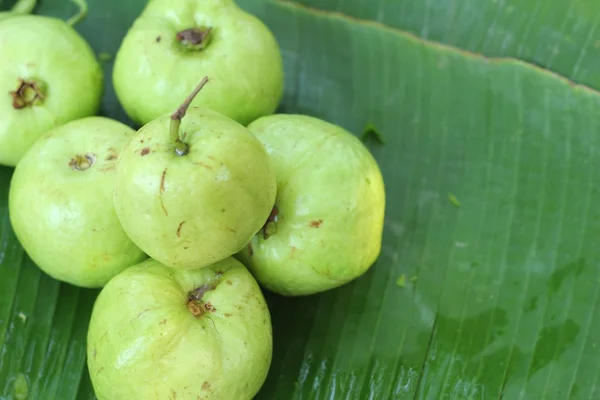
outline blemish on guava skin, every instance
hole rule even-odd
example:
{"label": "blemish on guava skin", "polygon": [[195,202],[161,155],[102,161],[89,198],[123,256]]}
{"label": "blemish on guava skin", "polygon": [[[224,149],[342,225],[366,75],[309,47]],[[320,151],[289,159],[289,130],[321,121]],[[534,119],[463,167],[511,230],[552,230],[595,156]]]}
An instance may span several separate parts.
{"label": "blemish on guava skin", "polygon": [[199,318],[204,312],[203,308],[199,305],[194,302],[189,301],[187,304],[187,307],[194,317]]}
{"label": "blemish on guava skin", "polygon": [[227,230],[233,233],[234,233],[238,232],[234,229],[230,227],[226,227]]}
{"label": "blemish on guava skin", "polygon": [[202,389],[205,390],[209,390],[211,385],[210,384],[208,381],[205,381],[202,385]]}
{"label": "blemish on guava skin", "polygon": [[213,168],[213,167],[203,162],[196,162],[193,164],[201,166],[207,169],[212,170]]}
{"label": "blemish on guava skin", "polygon": [[141,150],[141,156],[144,156],[150,153],[150,149],[147,147],[146,147]]}
{"label": "blemish on guava skin", "polygon": [[208,301],[205,305],[205,308],[207,311],[214,312],[218,310],[209,302]]}
{"label": "blemish on guava skin", "polygon": [[165,169],[162,173],[160,185],[160,194],[162,194],[164,192],[165,188],[165,179],[167,171],[167,168],[165,168]]}
{"label": "blemish on guava skin", "polygon": [[231,280],[227,280],[226,282],[228,285],[232,285],[232,281]]}
{"label": "blemish on guava skin", "polygon": [[319,228],[323,222],[323,220],[321,219],[317,220],[314,220],[310,222],[310,227],[315,228]]}
{"label": "blemish on guava skin", "polygon": [[157,36],[156,39],[156,43],[160,43],[162,38],[160,37],[162,36]]}
{"label": "blemish on guava skin", "polygon": [[248,252],[249,256],[253,256],[254,252],[253,253],[253,248],[251,244],[248,244]]}
{"label": "blemish on guava skin", "polygon": [[175,390],[173,389],[171,389],[172,399],[172,400],[176,400],[177,398],[177,394]]}
{"label": "blemish on guava skin", "polygon": [[176,233],[177,237],[180,237],[182,227],[185,223],[185,221],[181,221],[179,225]]}
{"label": "blemish on guava skin", "polygon": [[233,315],[229,313],[225,313],[224,316],[228,318],[232,316]]}
{"label": "blemish on guava skin", "polygon": [[116,149],[112,147],[108,149],[108,155],[105,159],[106,161],[110,161],[114,160],[118,158],[118,154]]}
{"label": "blemish on guava skin", "polygon": [[160,325],[162,325],[166,324],[167,320],[165,319],[164,319],[158,324]]}
{"label": "blemish on guava skin", "polygon": [[165,185],[165,179],[167,171],[167,169],[166,167],[162,174],[161,179],[159,190],[160,200],[161,206],[166,216],[168,216],[168,212],[164,204],[163,200],[162,195],[165,189],[164,183]]}

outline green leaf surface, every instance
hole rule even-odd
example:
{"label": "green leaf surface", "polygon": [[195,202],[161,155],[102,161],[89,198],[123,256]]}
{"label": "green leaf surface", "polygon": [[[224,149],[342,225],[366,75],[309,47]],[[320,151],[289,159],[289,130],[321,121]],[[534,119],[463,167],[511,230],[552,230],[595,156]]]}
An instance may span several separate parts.
{"label": "green leaf surface", "polygon": [[584,0],[296,0],[297,3],[323,10],[339,12],[354,18],[375,21],[384,25],[410,32],[423,38],[493,57],[513,57],[526,60],[562,74],[577,82],[600,89],[600,2]]}
{"label": "green leaf surface", "polygon": [[[598,399],[600,313],[598,309],[600,286],[600,209],[600,135],[600,94],[521,61],[485,59],[379,25],[276,1],[244,0],[239,3],[262,18],[277,36],[285,59],[286,89],[281,111],[313,115],[340,124],[360,137],[370,125],[386,140],[365,140],[383,170],[388,199],[382,255],[369,272],[352,283],[320,295],[287,299],[267,293],[274,323],[275,351],[269,378],[258,397],[262,399],[542,399]],[[85,333],[95,292],[57,283],[40,272],[23,253],[9,226],[6,202],[11,170],[3,168],[0,177],[0,399],[14,399],[14,382],[24,373],[31,399],[93,399],[85,362]],[[98,53],[115,54],[124,32],[144,5],[142,0],[90,0],[88,16],[77,26]],[[104,62],[108,79],[101,113],[127,122],[110,85],[111,61]],[[44,0],[37,12],[67,18],[75,12],[74,4],[57,0]],[[321,2],[369,19],[370,2]],[[487,29],[476,15],[460,17],[479,40]],[[595,16],[578,1],[571,8],[583,22]],[[578,54],[563,59],[575,65],[579,56],[586,61],[585,42],[577,37]],[[424,21],[406,15],[406,9],[418,3],[406,0],[398,14],[420,27]],[[441,1],[421,2],[430,15],[442,15]],[[580,60],[579,74],[592,71],[592,64]],[[522,19],[535,20],[540,14],[524,9]],[[568,35],[570,28],[558,25],[554,31]],[[378,2],[393,10],[394,1]],[[556,70],[576,79],[584,76]]]}

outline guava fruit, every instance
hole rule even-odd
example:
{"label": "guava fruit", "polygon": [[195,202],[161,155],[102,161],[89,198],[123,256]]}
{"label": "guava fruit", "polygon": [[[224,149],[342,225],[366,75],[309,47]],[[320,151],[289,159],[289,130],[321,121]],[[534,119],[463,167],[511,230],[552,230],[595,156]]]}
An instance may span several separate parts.
{"label": "guava fruit", "polygon": [[259,117],[274,112],[281,98],[283,90],[283,63],[278,44],[269,29],[256,17],[240,9],[233,0],[153,0],[148,4],[129,30],[122,42],[115,59],[113,77],[114,87],[119,100],[129,117],[141,125],[175,109],[203,76],[211,78],[211,85],[205,88],[192,104],[212,109],[231,118],[244,125]]}
{"label": "guava fruit", "polygon": [[32,15],[17,15],[1,21],[0,29],[0,116],[0,165],[15,166],[29,147],[44,133],[67,122],[96,114],[99,108],[103,84],[103,73],[93,51],[84,39],[66,22],[52,17]]}
{"label": "guava fruit", "polygon": [[258,284],[244,266],[232,257],[210,266],[188,270],[168,268],[151,258],[120,273],[103,288],[94,305],[87,337],[87,359],[90,376],[98,400],[137,399],[143,400],[186,399],[242,400],[253,398],[265,380],[272,359],[272,329],[269,311]]}
{"label": "guava fruit", "polygon": [[271,161],[262,143],[252,135],[248,129],[231,119],[215,111],[204,108],[191,108],[185,113],[191,101],[206,82],[206,78],[173,115],[164,115],[142,127],[123,151],[118,164],[114,196],[115,209],[125,231],[136,244],[151,257],[170,267],[191,268],[206,266],[230,256],[242,249],[261,227],[272,209],[276,193],[276,179]]}
{"label": "guava fruit", "polygon": [[122,228],[115,212],[112,200],[117,159],[122,149],[135,133],[133,129],[119,122],[103,117],[86,117],[55,128],[36,141],[25,154],[17,166],[11,180],[9,192],[9,217],[18,240],[34,262],[49,275],[59,280],[83,287],[102,287],[112,276],[147,257],[128,237]]}
{"label": "guava fruit", "polygon": [[385,191],[383,179],[377,162],[360,140],[341,127],[313,117],[301,115],[274,115],[260,118],[247,127],[265,146],[273,162],[277,179],[277,198],[272,212],[263,228],[237,256],[250,270],[263,287],[283,295],[310,295],[340,286],[360,276],[368,270],[376,260],[381,250],[385,205]]}

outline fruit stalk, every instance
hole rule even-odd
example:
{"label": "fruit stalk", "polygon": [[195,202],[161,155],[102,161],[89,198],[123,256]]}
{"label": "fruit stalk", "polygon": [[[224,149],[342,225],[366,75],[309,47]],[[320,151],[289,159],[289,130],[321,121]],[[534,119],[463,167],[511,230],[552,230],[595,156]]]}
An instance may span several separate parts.
{"label": "fruit stalk", "polygon": [[0,12],[0,21],[11,17],[19,15],[30,14],[36,6],[37,0],[18,0],[12,7],[9,11],[4,11]]}
{"label": "fruit stalk", "polygon": [[75,25],[83,19],[87,14],[88,10],[88,6],[86,1],[84,0],[71,0],[72,2],[76,4],[79,8],[78,12],[66,21],[67,25],[73,26]]}
{"label": "fruit stalk", "polygon": [[188,150],[188,146],[181,139],[179,134],[182,117],[184,117],[192,101],[208,81],[208,77],[205,76],[192,92],[171,116],[170,127],[170,136],[175,145],[176,154],[181,156],[187,154]]}
{"label": "fruit stalk", "polygon": [[20,14],[30,14],[36,6],[37,0],[18,0],[13,6],[10,11],[11,13]]}

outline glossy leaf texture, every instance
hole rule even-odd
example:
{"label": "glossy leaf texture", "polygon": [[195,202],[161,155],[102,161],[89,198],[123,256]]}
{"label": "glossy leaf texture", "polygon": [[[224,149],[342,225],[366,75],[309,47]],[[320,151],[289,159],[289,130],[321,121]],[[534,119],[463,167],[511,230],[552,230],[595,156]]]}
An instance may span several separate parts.
{"label": "glossy leaf texture", "polygon": [[[239,3],[265,21],[277,36],[285,59],[286,87],[281,112],[310,114],[339,124],[359,135],[374,126],[384,140],[364,139],[382,167],[388,197],[382,255],[369,272],[351,284],[320,295],[289,299],[267,293],[274,324],[275,352],[270,375],[258,397],[262,399],[568,399],[599,398],[600,348],[596,342],[600,331],[600,245],[600,187],[600,95],[592,89],[573,84],[568,78],[595,86],[599,79],[589,42],[574,34],[571,53],[559,54],[550,64],[551,50],[534,41],[542,26],[568,37],[570,25],[554,21],[558,14],[534,12],[551,2],[488,2],[519,7],[519,18],[532,22],[528,32],[503,22],[503,14],[494,15],[494,6],[462,14],[455,38],[443,7],[457,2],[429,1],[304,1],[305,5],[277,1],[245,0]],[[59,284],[39,272],[23,253],[9,227],[6,204],[10,170],[0,172],[0,344],[0,398],[12,398],[13,383],[20,372],[29,380],[30,399],[94,398],[85,368],[85,331],[95,293]],[[77,27],[98,52],[114,54],[125,31],[145,3],[140,0],[89,0],[89,16]],[[541,63],[565,77],[517,60],[489,58],[416,37],[408,31],[423,29],[423,20],[406,11],[447,19],[446,28],[428,21],[432,34],[422,36],[493,56],[523,56],[528,54],[493,46],[469,45],[466,24],[474,42],[491,30],[477,15],[497,21]],[[577,27],[593,37],[597,30],[591,3],[575,2],[563,14],[582,22]],[[38,12],[67,18],[75,9],[72,4],[56,0],[44,0]],[[126,121],[108,80],[102,114]],[[372,16],[376,5],[385,7],[382,19]],[[389,26],[356,18],[381,20]],[[490,35],[489,43],[496,43],[499,36]]]}
{"label": "glossy leaf texture", "polygon": [[581,0],[566,1],[560,0],[409,0],[298,0],[297,2],[309,7],[341,13],[350,17],[377,22],[412,33],[423,38],[494,57],[513,57],[528,61],[563,75],[573,80],[600,89],[600,74],[597,67],[600,63],[600,2]]}

